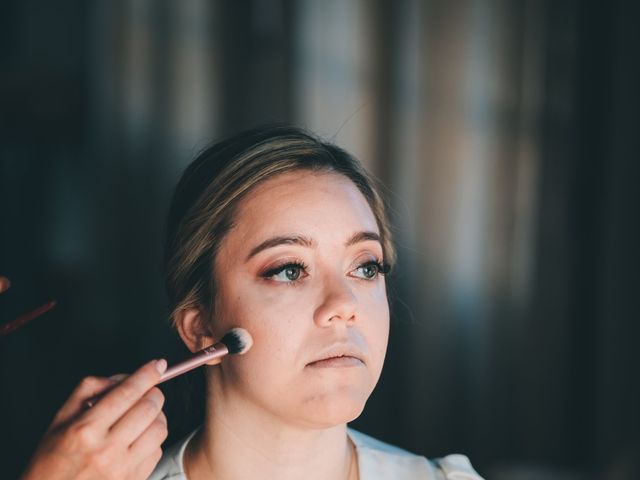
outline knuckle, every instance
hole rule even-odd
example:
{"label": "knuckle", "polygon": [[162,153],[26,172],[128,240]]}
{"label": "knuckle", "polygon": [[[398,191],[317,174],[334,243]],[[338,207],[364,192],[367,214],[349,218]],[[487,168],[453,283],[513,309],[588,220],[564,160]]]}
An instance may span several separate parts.
{"label": "knuckle", "polygon": [[99,384],[99,380],[98,377],[94,376],[87,376],[82,379],[79,385],[79,388],[83,390],[90,390],[94,388]]}
{"label": "knuckle", "polygon": [[166,423],[160,419],[156,419],[152,425],[153,433],[154,438],[160,443],[161,443],[167,438],[168,434],[168,429]]}
{"label": "knuckle", "polygon": [[161,442],[165,442],[163,441],[166,440],[168,436],[168,429],[166,423],[162,423],[160,428],[161,438]]}
{"label": "knuckle", "polygon": [[74,426],[68,430],[67,435],[71,444],[76,448],[83,451],[93,450],[99,442],[99,437],[94,427],[88,423],[81,423]]}
{"label": "knuckle", "polygon": [[168,423],[166,415],[161,411],[158,416],[158,419],[166,426]]}
{"label": "knuckle", "polygon": [[153,387],[150,391],[158,400],[159,403],[164,403],[165,399],[165,397],[161,389],[157,387]]}
{"label": "knuckle", "polygon": [[159,431],[165,431],[167,428],[167,426],[163,419],[159,416],[154,420],[153,424],[153,428],[154,428]]}
{"label": "knuckle", "polygon": [[145,417],[150,417],[152,418],[157,415],[158,411],[160,410],[160,406],[154,401],[147,398],[140,401],[140,406],[142,413]]}
{"label": "knuckle", "polygon": [[142,398],[145,400],[151,401],[160,408],[162,408],[164,401],[164,396],[159,389],[154,387],[147,391]]}

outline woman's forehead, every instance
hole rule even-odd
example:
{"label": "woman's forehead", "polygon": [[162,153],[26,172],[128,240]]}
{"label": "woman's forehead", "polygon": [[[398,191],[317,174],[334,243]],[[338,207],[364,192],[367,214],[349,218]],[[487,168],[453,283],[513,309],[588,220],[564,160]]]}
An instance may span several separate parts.
{"label": "woman's forehead", "polygon": [[345,240],[357,232],[366,231],[379,233],[377,222],[368,202],[353,182],[343,175],[331,172],[296,171],[279,175],[258,185],[244,197],[239,204],[234,217],[234,227],[229,234],[239,240],[248,242],[255,241],[257,237],[265,237],[280,235],[301,235],[319,241],[330,236],[344,236]]}

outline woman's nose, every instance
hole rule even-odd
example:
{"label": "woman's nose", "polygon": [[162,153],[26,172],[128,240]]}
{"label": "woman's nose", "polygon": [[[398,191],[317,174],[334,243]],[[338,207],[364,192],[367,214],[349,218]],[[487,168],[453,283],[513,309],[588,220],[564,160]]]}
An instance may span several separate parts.
{"label": "woman's nose", "polygon": [[345,278],[344,280],[333,280],[326,283],[323,289],[320,303],[315,311],[314,317],[315,323],[319,326],[329,326],[341,321],[345,323],[353,323],[356,319],[357,303],[357,299],[348,282]]}

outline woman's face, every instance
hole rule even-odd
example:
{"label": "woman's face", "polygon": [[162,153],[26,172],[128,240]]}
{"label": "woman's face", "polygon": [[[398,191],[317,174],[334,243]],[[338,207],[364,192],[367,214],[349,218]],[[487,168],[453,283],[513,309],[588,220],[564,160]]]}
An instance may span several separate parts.
{"label": "woman's face", "polygon": [[246,355],[230,357],[211,370],[215,387],[226,397],[242,403],[246,402],[279,419],[299,426],[324,428],[352,420],[360,414],[381,373],[388,339],[389,313],[384,279],[378,267],[383,261],[379,232],[375,218],[365,198],[349,179],[339,174],[301,171],[279,175],[257,186],[239,204],[233,227],[223,240],[214,264],[217,289],[214,330],[219,337],[232,327],[244,327],[254,338],[254,346]]}

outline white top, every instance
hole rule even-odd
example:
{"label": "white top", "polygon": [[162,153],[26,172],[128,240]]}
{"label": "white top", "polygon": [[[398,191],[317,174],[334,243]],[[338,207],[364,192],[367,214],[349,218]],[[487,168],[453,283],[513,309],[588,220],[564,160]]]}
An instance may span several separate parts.
{"label": "white top", "polygon": [[[423,480],[483,480],[472,467],[467,457],[463,455],[449,455],[443,458],[431,461],[422,456],[416,455],[407,451],[380,441],[352,429],[348,429],[348,435],[355,445],[357,456],[360,480],[396,480],[400,479]],[[187,445],[197,430],[183,440],[167,450],[148,480],[188,480],[183,468],[183,456]]]}

